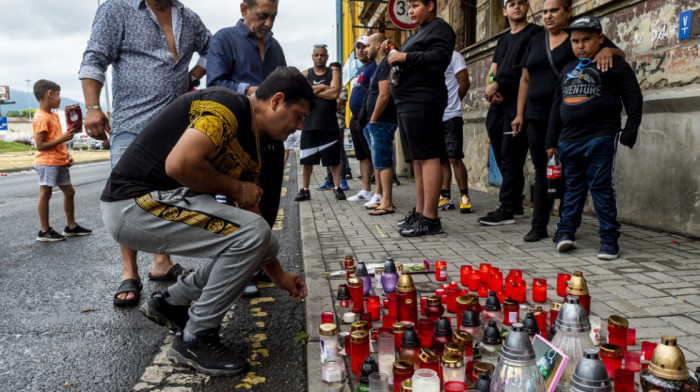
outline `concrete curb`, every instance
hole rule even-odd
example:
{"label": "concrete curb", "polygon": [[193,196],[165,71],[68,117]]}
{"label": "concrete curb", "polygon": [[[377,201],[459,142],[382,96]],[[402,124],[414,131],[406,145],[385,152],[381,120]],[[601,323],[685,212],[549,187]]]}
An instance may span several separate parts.
{"label": "concrete curb", "polygon": [[[29,167],[14,168],[4,169],[0,169],[0,172],[7,173],[15,173],[23,171],[27,171],[34,170],[33,166]],[[109,158],[105,159],[102,159],[92,160],[77,162],[73,165],[78,165],[103,162],[108,161],[109,161]]]}

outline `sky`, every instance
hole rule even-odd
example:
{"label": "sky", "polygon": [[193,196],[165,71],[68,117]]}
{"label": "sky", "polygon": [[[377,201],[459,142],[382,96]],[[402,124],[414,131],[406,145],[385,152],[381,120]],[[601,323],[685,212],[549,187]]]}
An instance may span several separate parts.
{"label": "sky", "polygon": [[[77,74],[90,33],[93,18],[98,6],[98,0],[78,0],[74,2],[38,0],[7,0],[3,2],[2,33],[0,37],[0,85],[9,85],[12,89],[30,91],[35,80],[42,79],[53,80],[62,86],[61,96],[82,101],[83,97]],[[337,58],[335,31],[336,17],[335,0],[279,0],[278,15],[273,28],[274,35],[284,50],[288,65],[304,69],[312,66],[311,55],[314,44],[323,43],[328,44],[330,59]],[[235,25],[240,17],[240,0],[179,0],[187,7],[195,11],[213,34],[222,28]],[[32,80],[28,89],[26,79]],[[102,106],[106,107],[102,93]]]}

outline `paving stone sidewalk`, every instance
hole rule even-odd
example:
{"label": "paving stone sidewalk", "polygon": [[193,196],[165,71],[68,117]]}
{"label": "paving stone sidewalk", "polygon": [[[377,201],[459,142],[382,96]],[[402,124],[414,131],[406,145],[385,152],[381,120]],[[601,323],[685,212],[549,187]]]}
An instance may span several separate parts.
{"label": "paving stone sidewalk", "polygon": [[[516,218],[516,224],[488,227],[478,223],[477,218],[494,209],[498,202],[497,197],[485,193],[471,191],[474,213],[462,214],[457,210],[439,212],[445,234],[407,239],[399,235],[396,222],[414,207],[415,189],[413,180],[401,179],[401,185],[393,188],[397,213],[377,217],[369,216],[361,203],[335,200],[332,191],[315,191],[322,181],[326,171],[316,166],[311,181],[311,200],[299,203],[301,234],[306,277],[310,293],[307,300],[308,366],[308,391],[328,391],[321,381],[318,335],[321,312],[333,309],[336,289],[345,279],[328,279],[320,273],[343,269],[343,257],[348,254],[367,263],[381,263],[390,255],[397,262],[419,262],[423,259],[447,261],[448,280],[459,282],[459,265],[466,264],[478,267],[479,263],[488,262],[504,271],[514,268],[521,269],[528,284],[528,302],[533,305],[530,292],[533,277],[548,279],[548,301],[561,301],[556,294],[556,274],[562,272],[583,271],[592,297],[591,312],[605,321],[609,315],[623,315],[637,331],[637,352],[643,340],[658,342],[661,336],[668,334],[677,336],[691,371],[700,365],[700,241],[673,234],[658,232],[623,224],[620,241],[621,257],[614,261],[603,261],[596,258],[599,243],[597,218],[585,215],[577,236],[577,248],[566,253],[558,253],[550,238],[534,243],[525,243],[522,238],[530,227],[531,209],[526,209],[525,218]],[[413,277],[420,295],[427,295],[439,285],[432,274],[418,274]],[[360,188],[360,179],[348,180],[351,189],[345,193],[353,196]],[[548,230],[552,235],[557,218],[553,217]],[[355,163],[352,173],[360,173]],[[458,192],[453,184],[453,200]]]}

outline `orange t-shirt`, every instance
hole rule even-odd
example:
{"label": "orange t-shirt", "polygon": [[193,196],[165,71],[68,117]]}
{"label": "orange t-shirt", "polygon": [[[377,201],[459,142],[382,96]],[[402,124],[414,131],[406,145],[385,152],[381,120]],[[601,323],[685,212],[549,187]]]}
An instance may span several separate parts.
{"label": "orange t-shirt", "polygon": [[[37,110],[33,119],[33,134],[35,141],[38,133],[46,132],[45,142],[50,142],[62,136],[63,133],[58,115],[53,112],[49,113],[40,109]],[[59,166],[69,164],[69,157],[65,143],[62,143],[49,150],[45,151],[36,151],[35,156],[34,164],[38,165]]]}

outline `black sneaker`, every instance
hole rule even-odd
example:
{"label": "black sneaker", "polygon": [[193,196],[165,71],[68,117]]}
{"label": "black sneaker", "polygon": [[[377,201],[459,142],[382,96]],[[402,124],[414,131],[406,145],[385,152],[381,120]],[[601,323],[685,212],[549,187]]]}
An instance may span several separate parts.
{"label": "black sneaker", "polygon": [[157,291],[150,296],[146,302],[141,305],[139,311],[151,320],[160,325],[165,326],[174,331],[179,332],[183,330],[189,318],[188,310],[188,306],[169,305],[161,292]]}
{"label": "black sneaker", "polygon": [[344,192],[341,187],[338,187],[334,188],[334,195],[337,200],[346,200],[346,196]]}
{"label": "black sneaker", "polygon": [[559,233],[556,229],[552,237],[552,242],[556,244],[559,240]]}
{"label": "black sneaker", "polygon": [[426,235],[432,235],[439,234],[443,232],[440,220],[440,218],[432,219],[425,218],[424,216],[421,216],[419,220],[415,224],[404,226],[399,232],[402,236],[407,237],[414,237]]}
{"label": "black sneaker", "polygon": [[545,229],[536,228],[532,228],[523,238],[525,242],[536,242],[544,238],[548,238],[547,230]]}
{"label": "black sneaker", "polygon": [[40,230],[37,236],[37,241],[44,242],[52,242],[61,241],[66,239],[66,236],[60,234],[51,228],[50,227],[47,231],[43,232]]}
{"label": "black sneaker", "polygon": [[190,342],[184,342],[182,334],[177,334],[175,337],[167,355],[177,363],[190,366],[203,373],[214,376],[233,376],[244,372],[246,368],[246,361],[221,342],[219,336],[219,328],[209,330],[200,332],[196,334],[196,338]]}
{"label": "black sneaker", "polygon": [[62,234],[67,237],[79,236],[83,236],[92,234],[92,231],[81,226],[77,224],[76,225],[76,226],[72,229],[67,226],[66,225]]}
{"label": "black sneaker", "polygon": [[502,207],[499,207],[497,210],[491,213],[487,214],[487,216],[479,218],[478,222],[482,224],[491,226],[509,224],[514,224],[515,220],[513,216],[513,213],[509,211]]}
{"label": "black sneaker", "polygon": [[294,200],[297,201],[302,201],[309,200],[310,198],[310,194],[309,190],[301,189],[298,194],[295,198]]}
{"label": "black sneaker", "polygon": [[420,219],[420,214],[416,213],[415,208],[414,208],[411,213],[408,214],[402,219],[397,222],[398,227],[403,227],[411,225],[418,221],[419,217]]}
{"label": "black sneaker", "polygon": [[401,184],[398,178],[395,173],[393,183],[394,186],[400,186]]}

